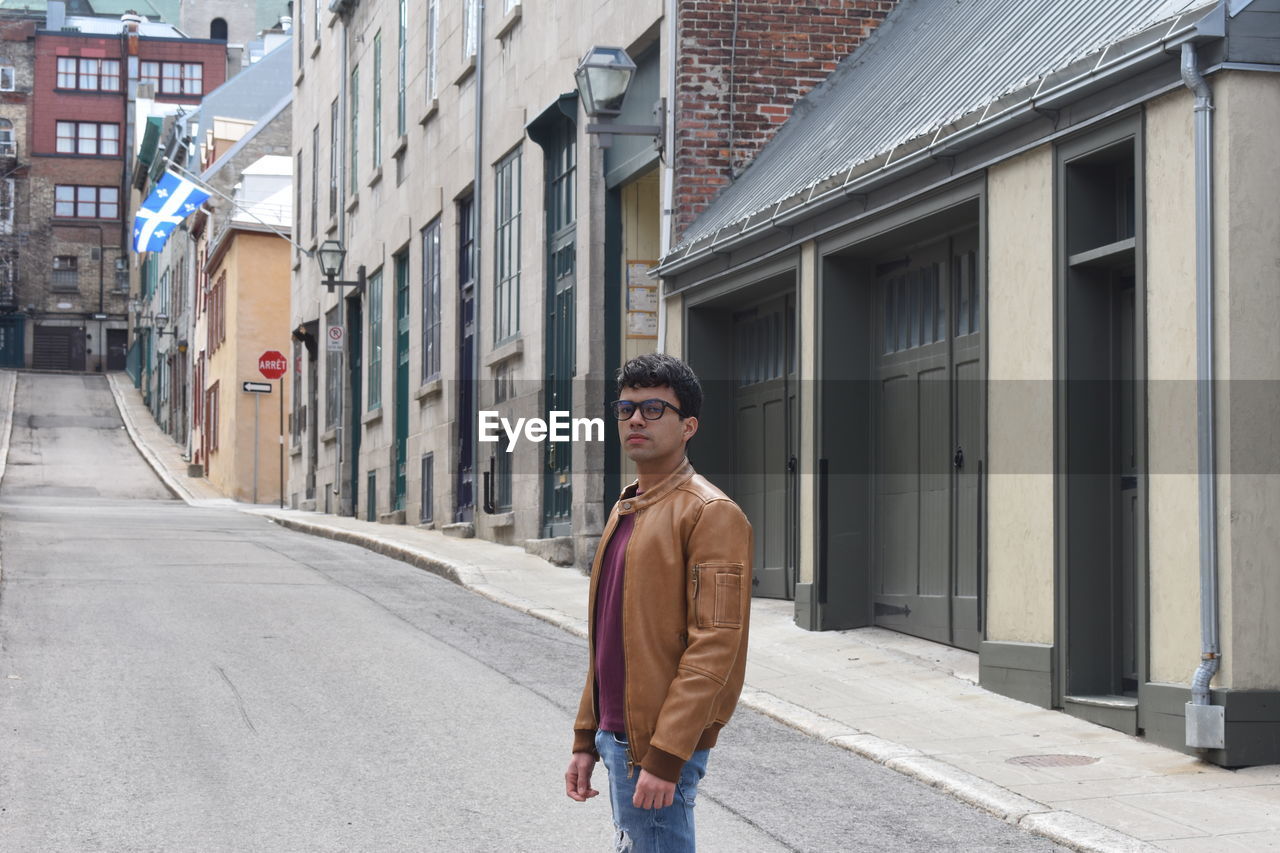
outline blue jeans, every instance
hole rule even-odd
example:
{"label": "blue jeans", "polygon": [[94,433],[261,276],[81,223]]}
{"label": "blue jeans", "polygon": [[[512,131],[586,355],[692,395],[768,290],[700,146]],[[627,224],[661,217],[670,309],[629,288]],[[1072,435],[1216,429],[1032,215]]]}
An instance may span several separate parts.
{"label": "blue jeans", "polygon": [[693,853],[696,849],[694,810],[697,788],[706,771],[709,750],[696,750],[683,768],[671,806],[659,809],[638,809],[632,803],[640,768],[635,766],[628,779],[627,746],[624,733],[597,731],[595,741],[597,750],[608,772],[610,799],[615,827],[618,831],[616,851],[624,853]]}

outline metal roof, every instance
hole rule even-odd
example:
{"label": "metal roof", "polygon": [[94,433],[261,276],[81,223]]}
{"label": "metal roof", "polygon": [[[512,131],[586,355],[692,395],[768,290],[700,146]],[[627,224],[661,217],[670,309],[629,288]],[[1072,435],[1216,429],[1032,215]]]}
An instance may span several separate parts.
{"label": "metal roof", "polygon": [[687,231],[673,253],[795,196],[799,192],[884,156],[905,143],[933,135],[1018,90],[1126,38],[1164,24],[1176,25],[1191,12],[1199,19],[1217,0],[902,0],[866,42],[794,108],[791,118],[736,181],[726,187]]}

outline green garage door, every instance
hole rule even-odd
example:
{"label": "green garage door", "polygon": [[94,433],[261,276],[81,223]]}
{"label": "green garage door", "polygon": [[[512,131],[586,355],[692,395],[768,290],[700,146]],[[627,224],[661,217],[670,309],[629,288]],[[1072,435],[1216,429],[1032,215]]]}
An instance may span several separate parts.
{"label": "green garage door", "polygon": [[874,620],[879,625],[936,641],[976,650],[980,635],[980,520],[982,457],[982,419],[981,306],[975,231],[915,249],[877,266],[875,468],[875,531]]}

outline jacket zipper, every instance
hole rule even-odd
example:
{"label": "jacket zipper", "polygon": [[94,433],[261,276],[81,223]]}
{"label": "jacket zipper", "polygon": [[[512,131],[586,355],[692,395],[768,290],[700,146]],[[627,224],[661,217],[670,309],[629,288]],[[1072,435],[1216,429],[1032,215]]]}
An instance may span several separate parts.
{"label": "jacket zipper", "polygon": [[[623,582],[621,614],[620,618],[623,638],[622,648],[624,668],[624,725],[626,729],[627,745],[626,749],[627,779],[629,780],[633,777],[636,765],[632,748],[632,741],[629,708],[625,686],[626,680],[630,671],[626,661],[626,635],[627,590],[632,572],[628,570],[629,553],[637,532],[640,510],[636,510],[633,514],[632,528],[624,552],[624,575]],[[599,716],[597,710],[597,721]]]}

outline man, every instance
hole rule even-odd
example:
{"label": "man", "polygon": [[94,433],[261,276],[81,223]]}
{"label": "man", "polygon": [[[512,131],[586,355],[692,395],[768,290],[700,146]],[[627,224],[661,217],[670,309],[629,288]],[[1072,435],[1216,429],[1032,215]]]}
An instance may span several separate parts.
{"label": "man", "polygon": [[696,434],[703,395],[697,378],[685,362],[661,353],[632,358],[618,373],[618,400],[610,404],[624,452],[635,462],[639,479],[625,489],[609,517],[593,565],[590,588],[589,669],[575,724],[573,755],[566,774],[566,795],[580,803],[599,794],[590,785],[595,760],[602,759],[607,770],[619,851],[695,851],[693,808],[697,786],[705,772],[709,751],[735,708],[744,680],[750,607],[752,527],[736,504],[694,471],[684,455],[687,442]]}

